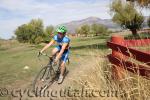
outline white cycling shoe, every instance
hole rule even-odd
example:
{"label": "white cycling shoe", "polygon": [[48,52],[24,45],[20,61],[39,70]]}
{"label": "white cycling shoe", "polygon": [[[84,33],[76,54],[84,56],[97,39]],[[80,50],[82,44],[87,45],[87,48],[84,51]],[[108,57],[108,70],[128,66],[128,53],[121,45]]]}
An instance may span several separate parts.
{"label": "white cycling shoe", "polygon": [[63,82],[64,76],[60,75],[58,80],[57,83],[60,84]]}

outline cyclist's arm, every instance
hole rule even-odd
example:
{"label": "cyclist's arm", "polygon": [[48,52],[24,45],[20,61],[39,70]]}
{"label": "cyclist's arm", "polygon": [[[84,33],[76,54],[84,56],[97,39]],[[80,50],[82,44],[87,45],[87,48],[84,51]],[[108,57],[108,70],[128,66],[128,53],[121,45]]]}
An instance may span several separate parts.
{"label": "cyclist's arm", "polygon": [[45,46],[44,47],[40,52],[43,52],[44,51],[53,44],[54,44],[55,40],[53,39]]}
{"label": "cyclist's arm", "polygon": [[69,43],[63,43],[62,47],[60,51],[56,57],[56,61],[58,61],[58,58],[59,60],[62,55],[68,44]]}

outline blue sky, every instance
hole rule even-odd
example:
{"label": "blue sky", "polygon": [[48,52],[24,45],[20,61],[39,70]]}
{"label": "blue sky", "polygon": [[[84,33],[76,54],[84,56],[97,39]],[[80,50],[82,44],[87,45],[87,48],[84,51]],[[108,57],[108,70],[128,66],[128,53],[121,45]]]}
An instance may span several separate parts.
{"label": "blue sky", "polygon": [[[43,21],[45,26],[50,25],[56,25],[62,23],[68,22],[70,21],[83,19],[88,17],[93,16],[98,17],[104,19],[110,19],[111,17],[109,14],[109,3],[112,1],[110,0],[0,0],[0,38],[8,39],[8,38],[12,37],[15,30],[18,26],[28,22],[32,19],[35,18],[41,18]],[[145,15],[149,15],[145,12],[148,12],[144,10]]]}

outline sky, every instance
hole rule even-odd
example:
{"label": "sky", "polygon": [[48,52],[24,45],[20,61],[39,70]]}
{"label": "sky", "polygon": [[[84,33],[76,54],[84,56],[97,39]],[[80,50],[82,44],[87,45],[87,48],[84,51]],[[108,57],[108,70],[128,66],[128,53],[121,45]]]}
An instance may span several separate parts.
{"label": "sky", "polygon": [[[23,24],[27,23],[32,19],[34,19],[39,18],[43,20],[44,24],[44,26],[51,25],[56,25],[76,20],[80,20],[85,18],[93,16],[94,17],[98,17],[102,19],[110,19],[111,17],[109,11],[109,5],[111,1],[112,0],[0,0],[0,38],[7,39],[11,38],[14,34],[15,29],[19,26]],[[148,14],[146,10],[143,11],[144,15],[149,15],[150,15],[150,13]]]}

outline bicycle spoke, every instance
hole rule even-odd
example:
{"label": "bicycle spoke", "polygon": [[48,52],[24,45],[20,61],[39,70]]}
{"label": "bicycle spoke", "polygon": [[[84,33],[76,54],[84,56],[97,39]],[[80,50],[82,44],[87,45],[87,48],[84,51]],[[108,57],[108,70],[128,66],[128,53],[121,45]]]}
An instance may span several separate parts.
{"label": "bicycle spoke", "polygon": [[45,78],[42,78],[44,77],[47,69],[45,69],[42,75],[42,76],[41,78],[40,76],[40,80]]}

